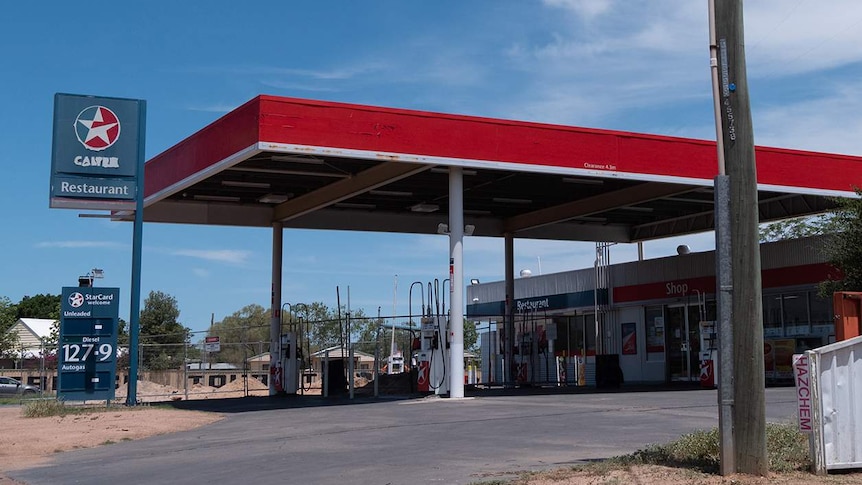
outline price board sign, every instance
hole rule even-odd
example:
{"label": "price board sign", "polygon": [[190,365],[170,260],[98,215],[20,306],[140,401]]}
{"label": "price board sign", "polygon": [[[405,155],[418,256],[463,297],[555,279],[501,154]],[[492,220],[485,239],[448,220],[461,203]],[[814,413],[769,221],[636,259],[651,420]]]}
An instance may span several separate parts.
{"label": "price board sign", "polygon": [[109,400],[114,398],[117,354],[117,336],[119,305],[119,288],[64,287],[62,291],[60,327],[58,358],[58,395],[61,399],[73,401],[90,400]]}

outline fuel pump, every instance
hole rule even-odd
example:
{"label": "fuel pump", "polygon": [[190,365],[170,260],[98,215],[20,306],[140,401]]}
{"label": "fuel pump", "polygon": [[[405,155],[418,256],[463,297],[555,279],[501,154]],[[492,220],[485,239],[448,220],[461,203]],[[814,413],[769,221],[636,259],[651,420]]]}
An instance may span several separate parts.
{"label": "fuel pump", "polygon": [[700,321],[699,320],[700,350],[700,383],[702,387],[711,389],[718,386],[718,382],[716,370],[716,364],[718,360],[718,344],[716,322],[707,320],[706,303],[705,293],[695,289],[697,296]]}
{"label": "fuel pump", "polygon": [[281,360],[281,367],[276,369],[275,380],[278,388],[279,382],[283,391],[288,394],[296,394],[298,389],[300,365],[302,357],[301,352],[297,344],[296,332],[288,332],[281,335],[281,347],[282,351]]}
{"label": "fuel pump", "polygon": [[[441,314],[439,303],[439,283],[433,292],[438,303],[434,309],[430,303],[420,321],[420,349],[416,356],[418,369],[417,380],[417,390],[421,393],[428,393],[432,392],[438,395],[448,394],[449,390],[447,371],[448,344],[447,339],[447,323],[445,315]],[[429,295],[433,294],[430,281],[428,285]]]}
{"label": "fuel pump", "polygon": [[432,319],[423,314],[420,323],[420,346],[419,351],[416,356],[418,370],[417,377],[417,391],[420,393],[427,393],[431,391],[430,380],[430,372],[431,352],[434,346],[434,342],[437,338],[435,327]]}

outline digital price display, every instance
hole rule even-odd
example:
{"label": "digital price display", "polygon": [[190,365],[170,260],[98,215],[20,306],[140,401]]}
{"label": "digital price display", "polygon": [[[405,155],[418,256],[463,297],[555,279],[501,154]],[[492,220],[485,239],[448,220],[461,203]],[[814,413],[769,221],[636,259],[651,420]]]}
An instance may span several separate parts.
{"label": "digital price display", "polygon": [[114,398],[116,369],[119,288],[64,287],[62,295],[59,352],[58,359],[58,395],[63,399],[72,401],[87,400],[109,400]]}

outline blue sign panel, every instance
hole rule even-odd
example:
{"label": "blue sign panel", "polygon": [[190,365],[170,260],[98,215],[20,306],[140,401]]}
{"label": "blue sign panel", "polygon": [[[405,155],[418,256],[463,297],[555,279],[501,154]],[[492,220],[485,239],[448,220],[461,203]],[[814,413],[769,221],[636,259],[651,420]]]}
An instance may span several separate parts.
{"label": "blue sign panel", "polygon": [[55,95],[50,203],[50,207],[81,208],[99,208],[95,201],[105,200],[109,203],[103,208],[115,208],[118,200],[135,200],[135,191],[130,189],[135,186],[139,162],[145,107],[145,102],[140,100],[60,94]]}
{"label": "blue sign panel", "polygon": [[[578,292],[559,294],[539,297],[519,299],[515,300],[515,313],[555,310],[580,308],[593,306],[596,302],[596,294],[592,289]],[[505,302],[501,301],[471,304],[466,306],[466,312],[468,319],[482,316],[502,316],[506,314]],[[608,298],[608,289],[598,289],[598,303],[602,305],[607,304]]]}
{"label": "blue sign panel", "polygon": [[56,197],[117,199],[126,200],[134,200],[136,195],[136,182],[132,179],[113,179],[63,176],[58,175],[53,178],[53,192]]}
{"label": "blue sign panel", "polygon": [[119,303],[119,288],[64,287],[62,291],[60,329],[58,356],[58,395],[61,399],[77,401],[88,400],[109,400],[114,398],[117,354],[117,338]]}

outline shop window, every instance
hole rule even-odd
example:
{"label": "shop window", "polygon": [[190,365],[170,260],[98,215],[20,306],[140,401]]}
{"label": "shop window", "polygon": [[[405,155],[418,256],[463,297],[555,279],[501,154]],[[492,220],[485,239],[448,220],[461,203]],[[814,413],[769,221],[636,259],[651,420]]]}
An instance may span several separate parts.
{"label": "shop window", "polygon": [[782,295],[778,294],[763,295],[763,315],[764,337],[766,338],[783,337],[782,326]]}
{"label": "shop window", "polygon": [[566,355],[570,356],[575,355],[583,355],[586,347],[586,355],[595,355],[595,325],[594,315],[567,316],[566,317],[558,316],[553,319],[557,327],[557,338],[555,341],[555,354],[559,356]]}
{"label": "shop window", "polygon": [[574,317],[562,316],[554,316],[553,321],[557,328],[557,337],[554,344],[555,354],[562,357],[576,355],[577,344],[575,343],[572,328]]}
{"label": "shop window", "polygon": [[782,293],[782,305],[783,323],[787,336],[805,335],[809,334],[809,326],[808,303],[807,292]]}
{"label": "shop window", "polygon": [[820,336],[828,336],[834,333],[833,306],[831,298],[822,298],[814,291],[809,294],[811,322],[812,328],[811,333]]}
{"label": "shop window", "polygon": [[663,306],[647,306],[645,310],[646,344],[648,361],[663,361],[665,349],[665,326],[663,310]]}
{"label": "shop window", "polygon": [[596,355],[596,339],[595,316],[593,313],[588,315],[584,315],[580,317],[583,321],[583,325],[586,333],[586,345],[587,355]]}

